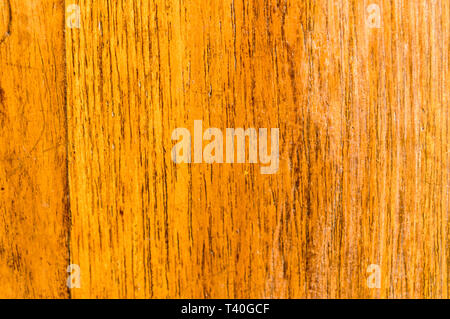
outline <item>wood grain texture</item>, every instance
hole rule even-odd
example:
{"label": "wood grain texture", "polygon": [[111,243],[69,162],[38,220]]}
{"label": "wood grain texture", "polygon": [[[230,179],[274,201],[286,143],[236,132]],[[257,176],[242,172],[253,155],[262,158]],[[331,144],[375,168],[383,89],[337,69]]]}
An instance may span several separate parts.
{"label": "wood grain texture", "polygon": [[[69,125],[69,157],[72,209],[71,259],[83,269],[82,288],[71,291],[74,297],[197,297],[201,298],[268,297],[382,297],[448,297],[449,131],[449,3],[445,1],[252,1],[234,0],[212,1],[80,1],[82,28],[67,34]],[[280,127],[281,164],[277,175],[263,176],[253,164],[173,164],[170,158],[172,130],[180,126],[192,129],[193,121],[202,119],[205,127]],[[380,264],[382,272],[382,289],[368,289],[366,271],[369,264]],[[376,2],[382,9],[381,29],[366,28],[367,6]]]}
{"label": "wood grain texture", "polygon": [[[1,122],[0,207],[0,297],[132,298],[449,298],[449,209],[450,159],[449,102],[450,2],[442,0],[69,0],[63,1],[13,0],[12,34],[0,46],[0,118]],[[186,126],[192,133],[194,120],[203,120],[203,128],[280,128],[280,168],[275,175],[261,175],[258,164],[174,164],[171,159],[173,129]],[[63,28],[63,9],[72,4],[80,5],[80,28]],[[65,269],[70,263],[81,266],[81,288],[67,290]],[[381,289],[369,289],[367,267],[373,263],[381,267]],[[368,27],[371,3],[381,7],[381,28]],[[7,21],[4,8],[0,13],[0,22]]]}
{"label": "wood grain texture", "polygon": [[68,292],[65,286],[66,270],[69,255],[68,248],[68,219],[66,149],[64,45],[64,2],[54,0],[1,1],[0,10],[0,298],[61,298],[68,297]]}

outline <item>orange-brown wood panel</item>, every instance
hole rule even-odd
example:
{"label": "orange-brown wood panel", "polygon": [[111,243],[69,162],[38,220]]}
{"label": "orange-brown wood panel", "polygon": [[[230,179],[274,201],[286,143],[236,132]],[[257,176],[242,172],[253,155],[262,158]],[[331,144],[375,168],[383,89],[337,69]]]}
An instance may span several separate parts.
{"label": "orange-brown wood panel", "polygon": [[[450,3],[438,0],[348,0],[273,0],[171,1],[167,0],[73,1],[0,1],[0,297],[68,298],[148,297],[249,298],[283,297],[330,298],[449,298],[449,97]],[[204,128],[280,128],[280,164],[276,174],[262,175],[259,164],[174,164],[171,157],[173,130],[185,127],[194,133],[193,121],[202,119]],[[66,289],[67,268],[70,263],[81,266],[81,288]],[[369,265],[380,266],[380,288],[368,288]],[[80,5],[80,26],[71,23],[73,9],[64,16],[64,7]]]}
{"label": "orange-brown wood panel", "polygon": [[[448,1],[361,0],[284,0],[236,0],[66,1],[80,5],[80,28],[66,29],[69,173],[72,223],[70,238],[71,262],[81,267],[81,288],[71,290],[72,297],[193,297],[206,298],[261,297],[448,298],[449,280],[449,71],[450,5]],[[260,175],[260,164],[174,164],[171,159],[173,129],[186,126],[192,133],[194,120],[203,120],[203,128],[280,128],[280,168],[275,175]],[[380,265],[381,289],[370,289],[366,283],[370,264]],[[373,10],[372,3],[380,7],[380,28],[371,28]]]}
{"label": "orange-brown wood panel", "polygon": [[1,0],[0,5],[0,298],[65,298],[69,296],[66,284],[66,270],[69,257],[68,247],[69,213],[68,205],[66,140],[64,42],[64,2],[53,0]]}

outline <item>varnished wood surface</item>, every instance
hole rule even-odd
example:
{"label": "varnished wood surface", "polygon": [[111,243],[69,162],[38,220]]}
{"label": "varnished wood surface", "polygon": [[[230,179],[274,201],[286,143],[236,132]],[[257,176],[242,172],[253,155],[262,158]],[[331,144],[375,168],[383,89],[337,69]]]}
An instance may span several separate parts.
{"label": "varnished wood surface", "polygon": [[65,285],[67,264],[69,260],[68,179],[67,173],[65,95],[64,36],[64,9],[62,1],[44,0],[24,1],[20,0],[2,1],[0,3],[0,298],[61,298],[68,297],[68,291]]}
{"label": "varnished wood surface", "polygon": [[[11,0],[11,30],[0,45],[0,187],[0,297],[129,298],[449,298],[449,140],[449,100],[450,2],[442,0],[281,0],[180,0],[63,1]],[[262,175],[256,164],[174,164],[171,159],[172,131],[181,126],[193,131],[194,120],[203,120],[203,128],[280,128],[280,168],[275,175]],[[80,265],[81,288],[67,289],[68,264]],[[80,28],[68,28],[66,6],[80,5]],[[381,288],[368,288],[368,268],[372,264],[380,266]],[[380,7],[380,29],[369,26],[370,4]],[[7,2],[0,2],[0,33],[9,28]]]}

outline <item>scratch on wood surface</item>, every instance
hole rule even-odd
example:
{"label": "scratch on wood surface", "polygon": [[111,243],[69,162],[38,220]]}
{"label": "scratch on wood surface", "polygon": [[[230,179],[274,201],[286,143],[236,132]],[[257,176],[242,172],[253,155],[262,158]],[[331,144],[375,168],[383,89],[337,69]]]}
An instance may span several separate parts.
{"label": "scratch on wood surface", "polygon": [[5,1],[7,8],[6,6],[6,11],[8,15],[7,21],[6,24],[6,28],[0,37],[0,45],[7,40],[7,38],[11,35],[12,23],[12,13],[11,0],[7,0]]}

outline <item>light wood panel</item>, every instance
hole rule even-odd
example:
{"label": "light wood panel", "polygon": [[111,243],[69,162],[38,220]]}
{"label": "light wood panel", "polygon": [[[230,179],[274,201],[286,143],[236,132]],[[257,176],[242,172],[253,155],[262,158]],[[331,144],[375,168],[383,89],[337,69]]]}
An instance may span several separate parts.
{"label": "light wood panel", "polygon": [[[69,161],[72,222],[71,235],[71,260],[82,268],[82,288],[72,290],[73,297],[197,297],[201,298],[266,297],[354,297],[424,297],[448,297],[449,227],[449,6],[448,1],[311,1],[307,0],[135,1],[81,0],[81,28],[68,30],[66,44],[69,117]],[[193,129],[193,120],[203,120],[203,127],[247,127],[280,128],[280,169],[276,175],[261,175],[257,164],[173,164],[171,160],[171,132],[178,127]],[[369,289],[366,284],[369,264],[380,264],[382,277],[381,289]],[[374,3],[381,7],[381,29],[367,28],[368,5]]]}
{"label": "light wood panel", "polygon": [[69,258],[68,245],[69,219],[66,159],[66,152],[64,40],[64,1],[48,0],[2,0],[0,4],[0,298],[68,298],[68,291],[65,284],[67,263]]}

